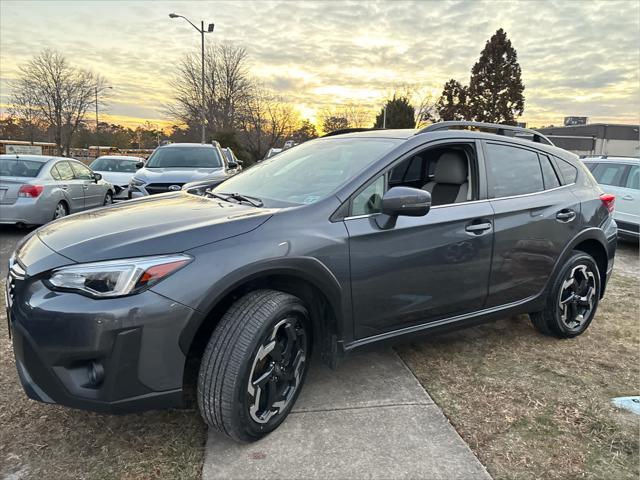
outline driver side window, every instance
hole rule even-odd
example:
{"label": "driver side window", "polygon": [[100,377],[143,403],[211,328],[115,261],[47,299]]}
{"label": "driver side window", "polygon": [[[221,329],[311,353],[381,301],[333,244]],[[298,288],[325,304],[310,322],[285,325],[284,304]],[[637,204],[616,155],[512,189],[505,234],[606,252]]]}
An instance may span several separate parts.
{"label": "driver side window", "polygon": [[351,216],[368,215],[366,214],[380,213],[381,211],[382,198],[385,191],[385,174],[382,174],[357,195],[352,199]]}

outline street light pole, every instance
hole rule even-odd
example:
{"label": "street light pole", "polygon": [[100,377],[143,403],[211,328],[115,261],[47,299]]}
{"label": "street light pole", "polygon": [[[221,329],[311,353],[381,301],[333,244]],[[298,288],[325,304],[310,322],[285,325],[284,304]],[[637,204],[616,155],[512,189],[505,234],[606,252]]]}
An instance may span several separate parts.
{"label": "street light pole", "polygon": [[201,126],[202,130],[201,139],[201,143],[206,143],[206,113],[205,90],[205,44],[204,37],[205,33],[211,33],[214,29],[214,23],[209,24],[206,31],[204,27],[204,21],[201,21],[201,27],[199,28],[184,16],[173,13],[169,13],[169,18],[183,18],[201,34]]}

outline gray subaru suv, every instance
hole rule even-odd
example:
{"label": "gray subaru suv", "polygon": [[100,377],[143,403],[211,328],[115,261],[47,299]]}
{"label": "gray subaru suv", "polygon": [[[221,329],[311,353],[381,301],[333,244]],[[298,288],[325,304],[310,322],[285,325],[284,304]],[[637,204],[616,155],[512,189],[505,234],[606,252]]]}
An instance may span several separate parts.
{"label": "gray subaru suv", "polygon": [[197,383],[197,403],[207,424],[237,440],[252,441],[275,429],[288,415],[304,383],[311,355],[335,368],[344,355],[370,345],[409,339],[516,314],[528,313],[536,330],[565,339],[582,334],[592,322],[613,267],[617,230],[612,214],[614,199],[603,192],[576,156],[553,146],[545,136],[523,128],[465,122],[442,122],[420,130],[383,130],[341,132],[296,146],[237,175],[199,196],[185,191],[157,195],[66,217],[31,233],[11,257],[7,289],[8,316],[19,377],[29,398],[97,411],[122,412],[182,405],[190,377]]}

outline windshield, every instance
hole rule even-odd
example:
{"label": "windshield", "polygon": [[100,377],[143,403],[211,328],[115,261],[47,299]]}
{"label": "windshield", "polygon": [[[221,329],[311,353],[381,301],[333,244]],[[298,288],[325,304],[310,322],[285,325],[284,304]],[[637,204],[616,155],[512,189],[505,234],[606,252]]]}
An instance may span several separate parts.
{"label": "windshield", "polygon": [[0,176],[28,177],[33,178],[37,177],[45,162],[24,160],[15,158],[0,158]]}
{"label": "windshield", "polygon": [[196,168],[217,168],[222,166],[220,155],[217,149],[210,146],[205,146],[199,147],[196,146],[192,147],[169,147],[156,149],[147,162],[145,168],[183,168],[187,167]]}
{"label": "windshield", "polygon": [[95,171],[120,172],[127,172],[131,173],[136,172],[137,169],[136,164],[142,160],[121,159],[110,157],[99,157],[91,163],[90,168]]}
{"label": "windshield", "polygon": [[235,193],[257,197],[266,203],[271,200],[293,204],[309,204],[325,198],[339,186],[352,178],[366,167],[383,156],[402,141],[389,138],[332,138],[311,141],[287,150],[246,170],[224,182],[214,189],[214,192]]}

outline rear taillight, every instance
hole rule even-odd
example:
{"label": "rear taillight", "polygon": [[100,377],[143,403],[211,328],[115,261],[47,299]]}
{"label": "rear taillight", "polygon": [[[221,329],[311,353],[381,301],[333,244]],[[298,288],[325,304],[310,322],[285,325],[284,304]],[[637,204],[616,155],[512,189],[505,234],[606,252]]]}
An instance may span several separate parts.
{"label": "rear taillight", "polygon": [[22,185],[19,190],[18,195],[19,197],[36,198],[42,193],[44,187],[40,185]]}
{"label": "rear taillight", "polygon": [[608,209],[609,213],[613,213],[615,206],[614,207],[615,200],[615,196],[611,194],[605,194],[607,193],[600,195],[600,198],[605,207]]}

